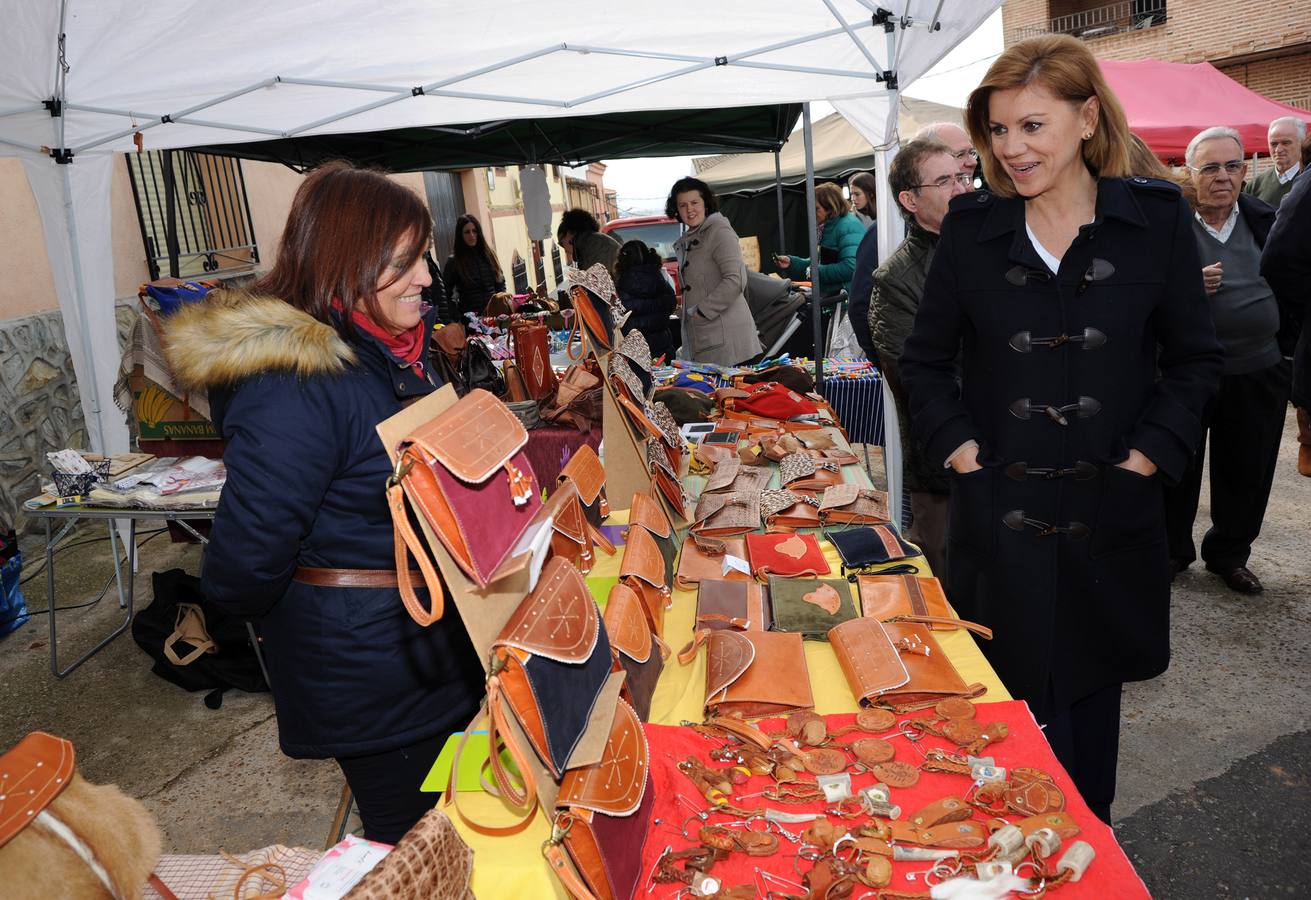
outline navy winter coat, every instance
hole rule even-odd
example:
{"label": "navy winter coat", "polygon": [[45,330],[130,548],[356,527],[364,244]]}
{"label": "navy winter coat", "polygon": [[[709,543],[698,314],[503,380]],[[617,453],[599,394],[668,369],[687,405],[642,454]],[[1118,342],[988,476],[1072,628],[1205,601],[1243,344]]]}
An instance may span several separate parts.
{"label": "navy winter coat", "polygon": [[207,597],[228,612],[255,620],[263,637],[283,752],[298,758],[348,757],[388,751],[456,729],[472,719],[483,691],[482,671],[452,603],[441,621],[422,629],[405,612],[397,589],[318,587],[291,580],[297,566],[385,570],[394,568],[393,532],[384,492],[391,465],[373,426],[402,409],[402,400],[428,394],[435,386],[392,357],[379,341],[359,331],[348,345],[329,327],[277,298],[221,293],[169,319],[170,361],[179,380],[189,386],[234,385],[219,413],[228,473],[201,576]]}
{"label": "navy winter coat", "polygon": [[670,331],[670,317],[676,307],[676,293],[663,274],[663,265],[656,263],[644,263],[626,267],[616,285],[616,291],[624,307],[631,312],[622,329],[625,335],[635,327],[641,332],[649,344],[653,358],[671,352],[676,346]]}
{"label": "navy winter coat", "polygon": [[1285,354],[1290,343],[1295,345],[1292,399],[1295,406],[1311,410],[1311,350],[1304,321],[1307,306],[1311,296],[1311,178],[1304,170],[1295,180],[1294,186],[1279,207],[1277,218],[1265,241],[1261,264],[1261,273],[1280,301],[1281,324],[1280,337]]}
{"label": "navy winter coat", "polygon": [[[991,626],[996,636],[981,647],[1013,695],[1028,700],[1041,720],[1108,685],[1153,677],[1168,666],[1170,585],[1161,481],[1178,481],[1202,435],[1201,410],[1217,388],[1223,363],[1205,297],[1191,214],[1173,184],[1143,178],[1098,181],[1095,220],[1082,227],[1052,276],[1025,234],[1025,201],[977,191],[952,200],[901,364],[916,437],[938,467],[966,440],[977,440],[980,471],[952,476],[947,553],[947,595],[962,617]],[[1118,467],[1135,447],[1160,468],[1151,478]]]}

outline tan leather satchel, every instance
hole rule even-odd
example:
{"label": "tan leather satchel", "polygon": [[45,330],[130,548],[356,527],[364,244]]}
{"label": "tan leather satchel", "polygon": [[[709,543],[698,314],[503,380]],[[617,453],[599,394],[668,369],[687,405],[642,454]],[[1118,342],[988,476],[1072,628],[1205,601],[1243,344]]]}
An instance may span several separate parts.
{"label": "tan leather satchel", "polygon": [[[924,624],[902,618],[884,622],[862,616],[840,624],[829,632],[829,638],[854,696],[863,705],[882,704],[902,713],[930,706],[947,697],[973,698],[987,692],[983,684],[967,685]],[[968,623],[988,638],[992,635],[986,628]]]}
{"label": "tan leather satchel", "polygon": [[801,634],[723,629],[710,632],[705,641],[707,648],[706,711],[716,715],[733,714],[745,717],[758,717],[785,714],[800,709],[811,709],[814,704]]}
{"label": "tan leather satchel", "polygon": [[822,495],[818,510],[820,520],[825,524],[880,524],[890,522],[887,492],[863,488],[853,482],[829,486]]}

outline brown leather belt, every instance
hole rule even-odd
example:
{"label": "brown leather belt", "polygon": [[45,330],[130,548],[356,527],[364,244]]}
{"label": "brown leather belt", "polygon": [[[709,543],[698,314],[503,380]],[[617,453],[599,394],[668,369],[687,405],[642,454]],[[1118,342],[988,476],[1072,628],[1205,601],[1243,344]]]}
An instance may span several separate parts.
{"label": "brown leather belt", "polygon": [[[393,569],[380,570],[374,569],[344,569],[305,567],[295,569],[293,580],[310,585],[349,588],[398,588],[397,572]],[[413,583],[422,584],[422,573],[411,569],[410,576]]]}

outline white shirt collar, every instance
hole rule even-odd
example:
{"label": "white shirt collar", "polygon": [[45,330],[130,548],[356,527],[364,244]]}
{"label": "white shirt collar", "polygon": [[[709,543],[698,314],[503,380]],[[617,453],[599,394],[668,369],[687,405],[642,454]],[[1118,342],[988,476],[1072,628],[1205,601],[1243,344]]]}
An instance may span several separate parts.
{"label": "white shirt collar", "polygon": [[1301,161],[1296,161],[1287,170],[1281,173],[1276,170],[1276,177],[1281,185],[1286,184],[1290,181],[1297,175],[1301,168]]}
{"label": "white shirt collar", "polygon": [[1230,214],[1221,228],[1217,230],[1210,225],[1201,217],[1200,213],[1195,213],[1195,218],[1210,235],[1222,243],[1227,243],[1235,227],[1239,211],[1236,201]]}

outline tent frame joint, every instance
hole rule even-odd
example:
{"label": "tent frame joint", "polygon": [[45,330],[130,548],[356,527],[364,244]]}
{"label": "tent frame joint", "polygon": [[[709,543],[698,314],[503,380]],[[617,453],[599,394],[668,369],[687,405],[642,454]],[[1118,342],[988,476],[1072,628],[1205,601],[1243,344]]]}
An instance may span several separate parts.
{"label": "tent frame joint", "polygon": [[896,27],[896,17],[895,13],[882,7],[877,7],[872,18],[872,24],[875,26],[882,26],[885,33],[890,33],[894,31]]}
{"label": "tent frame joint", "polygon": [[70,147],[49,148],[49,154],[56,164],[63,165],[71,164],[74,157],[74,152]]}
{"label": "tent frame joint", "polygon": [[425,90],[423,86],[419,85],[411,88],[411,96],[418,96],[425,95]]}
{"label": "tent frame joint", "polygon": [[876,80],[886,85],[887,90],[891,91],[895,91],[899,89],[898,77],[895,71],[891,70],[885,70],[876,75]]}
{"label": "tent frame joint", "polygon": [[721,66],[726,66],[728,63],[728,56],[716,56],[714,59],[714,64],[716,67]]}
{"label": "tent frame joint", "polygon": [[63,102],[61,98],[57,97],[52,98],[42,101],[42,105],[49,113],[52,118],[58,118],[62,116],[63,112]]}

